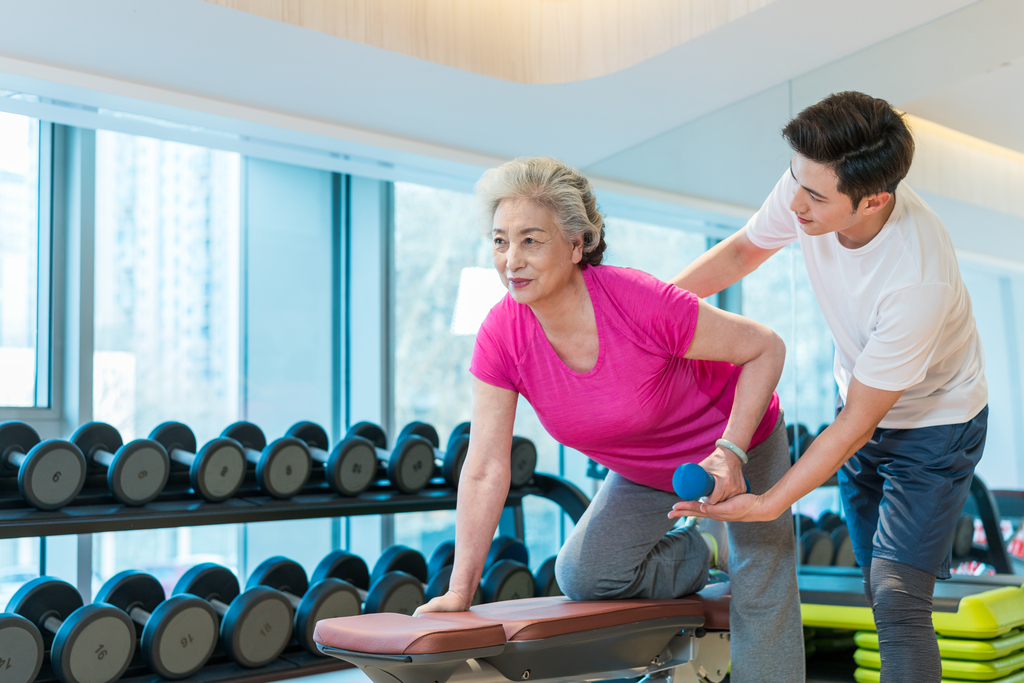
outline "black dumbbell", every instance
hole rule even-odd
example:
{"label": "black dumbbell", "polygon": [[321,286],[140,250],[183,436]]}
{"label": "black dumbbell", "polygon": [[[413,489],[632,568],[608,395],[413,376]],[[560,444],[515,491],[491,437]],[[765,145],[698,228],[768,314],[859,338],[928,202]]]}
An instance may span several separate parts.
{"label": "black dumbbell", "polygon": [[[427,574],[429,579],[424,590],[425,596],[428,601],[436,597],[446,594],[450,587],[450,579],[454,568],[455,548],[455,542],[450,540],[443,542],[437,546],[427,562]],[[471,601],[471,605],[477,605],[483,603],[483,595],[480,586],[478,586]]]}
{"label": "black dumbbell", "polygon": [[54,510],[69,504],[80,492],[86,478],[86,461],[79,448],[70,442],[57,439],[41,441],[37,432],[25,422],[9,421],[0,424],[0,467],[18,471],[18,487],[22,497],[30,505],[41,510]]}
{"label": "black dumbbell", "polygon": [[293,636],[308,652],[322,656],[313,639],[316,623],[323,619],[357,615],[361,613],[361,598],[356,588],[347,582],[331,577],[324,578],[310,587],[304,570],[301,565],[285,557],[277,556],[263,561],[249,577],[245,589],[250,590],[258,586],[266,586],[280,591],[289,601],[294,609]]}
{"label": "black dumbbell", "polygon": [[208,601],[221,619],[219,633],[221,647],[232,660],[243,667],[254,668],[268,664],[279,656],[291,639],[294,614],[290,601],[278,591],[263,585],[240,593],[239,583],[233,573],[225,567],[212,563],[203,563],[188,570],[175,585],[173,595],[190,594]]}
{"label": "black dumbbell", "polygon": [[488,603],[514,599],[535,597],[535,579],[528,566],[529,562],[527,547],[519,540],[509,536],[498,536],[493,540],[485,561],[485,568],[481,581],[481,585],[484,601]]}
{"label": "black dumbbell", "polygon": [[121,677],[129,665],[135,650],[135,634],[134,627],[128,615],[113,606],[96,603],[85,605],[79,592],[71,585],[58,579],[43,576],[24,584],[11,598],[6,611],[21,615],[36,625],[50,651],[50,664],[61,683],[111,683]]}
{"label": "black dumbbell", "polygon": [[535,592],[535,597],[542,597],[561,596],[563,594],[558,585],[555,573],[556,556],[551,556],[541,564],[534,576]]}
{"label": "black dumbbell", "polygon": [[232,439],[215,438],[198,450],[195,435],[189,427],[179,422],[166,422],[159,425],[150,433],[149,438],[161,444],[167,452],[171,461],[188,468],[191,487],[198,495],[211,502],[221,502],[235,495],[243,482],[246,469],[245,455],[241,445]]}
{"label": "black dumbbell", "polygon": [[282,437],[268,444],[262,430],[254,424],[242,421],[228,426],[222,433],[222,437],[234,439],[242,445],[247,460],[255,466],[255,477],[261,490],[275,498],[282,499],[292,498],[307,483],[312,467],[312,460],[309,450],[304,442],[292,437]]}
{"label": "black dumbbell", "polygon": [[7,683],[32,683],[38,674],[42,665],[45,651],[41,634],[37,626],[21,615],[10,613],[0,613],[0,673],[0,679]]}
{"label": "black dumbbell", "polygon": [[140,571],[126,570],[115,575],[103,584],[96,596],[96,601],[111,605],[123,611],[142,628],[140,640],[143,658],[150,669],[164,679],[177,679],[189,677],[203,667],[214,651],[218,636],[218,616],[210,603],[193,595],[183,594],[166,599],[163,587],[155,577]]}
{"label": "black dumbbell", "polygon": [[298,422],[286,431],[286,436],[295,438],[305,443],[313,460],[323,465],[326,479],[331,489],[343,495],[354,496],[366,490],[374,480],[377,468],[377,456],[373,444],[366,439],[358,436],[350,436],[341,440],[332,450],[326,432],[322,427],[312,422]]}
{"label": "black dumbbell", "polygon": [[164,447],[153,439],[136,439],[124,445],[118,430],[109,424],[98,422],[90,422],[79,427],[70,440],[81,449],[88,463],[94,463],[106,471],[108,487],[116,501],[128,506],[140,506],[153,500],[162,491],[168,480],[170,465],[169,457]]}
{"label": "black dumbbell", "polygon": [[537,462],[537,452],[535,444],[525,437],[513,436],[512,440],[510,458],[510,469],[511,475],[510,488],[519,488],[528,484],[534,474]]}
{"label": "black dumbbell", "polygon": [[435,467],[450,487],[457,488],[460,474],[468,451],[470,423],[465,422],[457,426],[448,439],[446,450],[442,451],[440,447],[439,435],[434,427],[427,423],[415,421],[404,426],[398,438],[398,442],[402,442],[411,436],[418,436],[428,440],[433,448]]}
{"label": "black dumbbell", "polygon": [[856,567],[857,563],[847,525],[842,522],[833,528],[830,534],[834,546],[832,565],[843,567]]}
{"label": "black dumbbell", "polygon": [[973,545],[974,529],[974,517],[971,515],[961,515],[956,524],[953,537],[952,550],[953,556],[957,558],[965,558],[969,555]]}
{"label": "black dumbbell", "polygon": [[419,564],[426,566],[421,554],[418,558],[388,556],[389,548],[375,565],[373,581],[366,563],[359,556],[344,550],[335,551],[326,555],[312,572],[311,581],[315,583],[331,577],[347,582],[356,588],[363,603],[363,611],[367,613],[388,612],[392,613],[411,614],[425,602],[424,584],[421,579],[401,570],[383,572],[377,571],[388,563],[417,572],[421,576],[426,573],[425,569],[418,569]]}
{"label": "black dumbbell", "polygon": [[837,513],[827,510],[820,515],[816,524],[814,525],[818,528],[830,533],[837,527],[843,524],[842,519]]}
{"label": "black dumbbell", "polygon": [[356,436],[365,438],[374,444],[377,455],[391,483],[403,493],[415,493],[424,488],[433,476],[435,468],[433,444],[422,437],[413,435],[397,440],[392,450],[387,451],[387,439],[382,427],[369,422],[360,422],[350,428],[345,438]]}
{"label": "black dumbbell", "polygon": [[802,549],[802,564],[813,566],[830,566],[833,560],[834,552],[834,545],[831,536],[827,531],[812,526],[802,532],[800,537]]}

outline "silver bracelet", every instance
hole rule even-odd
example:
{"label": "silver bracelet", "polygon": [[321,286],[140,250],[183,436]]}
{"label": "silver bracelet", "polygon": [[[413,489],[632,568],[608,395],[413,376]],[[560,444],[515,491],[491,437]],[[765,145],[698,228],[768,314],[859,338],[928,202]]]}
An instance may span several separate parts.
{"label": "silver bracelet", "polygon": [[748,463],[748,456],[743,450],[731,442],[723,438],[724,439],[718,439],[715,444],[718,447],[726,448],[736,454],[744,465]]}

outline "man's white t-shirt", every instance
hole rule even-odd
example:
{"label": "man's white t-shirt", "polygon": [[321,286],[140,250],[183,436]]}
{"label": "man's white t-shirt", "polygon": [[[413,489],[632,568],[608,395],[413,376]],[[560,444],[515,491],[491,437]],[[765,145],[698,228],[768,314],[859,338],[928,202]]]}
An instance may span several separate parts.
{"label": "man's white t-shirt", "polygon": [[868,244],[854,250],[841,246],[836,232],[812,237],[803,232],[790,204],[799,186],[788,170],[758,212],[746,223],[746,235],[757,248],[777,250],[798,238],[811,283],[835,342],[834,375],[844,404],[852,377],[874,389],[905,392],[878,426],[885,428],[910,428],[963,423],[977,415],[988,402],[983,350],[973,317],[970,297],[960,275],[952,243],[944,224],[913,190],[902,183],[896,191],[893,211],[880,232]]}

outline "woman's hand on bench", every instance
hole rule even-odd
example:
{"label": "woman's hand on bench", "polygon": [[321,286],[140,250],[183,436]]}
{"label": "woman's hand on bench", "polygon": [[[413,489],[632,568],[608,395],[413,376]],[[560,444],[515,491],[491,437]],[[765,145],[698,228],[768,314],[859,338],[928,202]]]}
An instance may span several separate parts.
{"label": "woman's hand on bench", "polygon": [[468,610],[472,601],[465,599],[456,592],[450,590],[445,594],[433,599],[416,609],[413,616],[421,616],[428,613],[435,612],[460,612]]}

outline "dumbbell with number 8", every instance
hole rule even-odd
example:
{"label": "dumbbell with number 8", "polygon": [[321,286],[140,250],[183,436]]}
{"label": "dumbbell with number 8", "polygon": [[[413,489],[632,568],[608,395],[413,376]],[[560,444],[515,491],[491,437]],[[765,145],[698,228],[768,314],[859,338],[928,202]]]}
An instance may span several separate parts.
{"label": "dumbbell with number 8", "polygon": [[108,486],[115,499],[122,504],[130,506],[140,506],[153,500],[163,489],[169,476],[170,464],[169,456],[162,445],[152,439],[137,439],[125,444],[116,428],[101,422],[91,422],[83,425],[73,434],[71,441],[82,450],[88,462],[96,464],[106,470]]}
{"label": "dumbbell with number 8", "polygon": [[387,438],[383,429],[378,425],[368,422],[359,422],[348,430],[347,437],[356,436],[364,438],[373,443],[378,457],[391,483],[403,493],[415,493],[423,489],[433,476],[435,468],[433,443],[421,437],[412,434],[397,440],[392,450],[387,450]]}
{"label": "dumbbell with number 8", "polygon": [[16,613],[26,618],[38,627],[46,643],[50,644],[50,660],[53,671],[62,683],[112,683],[120,678],[129,665],[135,649],[135,631],[131,620],[126,613],[112,606],[99,603],[85,605],[78,591],[68,583],[51,577],[40,577],[25,584],[15,593],[7,607],[7,611]]}
{"label": "dumbbell with number 8", "polygon": [[374,444],[360,436],[350,435],[343,439],[332,449],[325,430],[319,425],[313,422],[303,421],[295,424],[286,431],[286,436],[298,439],[306,444],[313,460],[323,465],[326,479],[331,489],[343,495],[354,496],[364,491],[373,483],[377,468],[377,458]]}
{"label": "dumbbell with number 8", "polygon": [[198,450],[195,435],[188,426],[178,422],[166,422],[159,425],[148,436],[163,446],[172,461],[188,468],[190,484],[196,493],[210,502],[221,502],[235,495],[243,482],[246,470],[245,454],[240,444],[232,439],[215,438]]}
{"label": "dumbbell with number 8", "polygon": [[163,587],[155,577],[140,571],[128,570],[115,575],[101,587],[95,601],[112,605],[128,614],[136,624],[143,627],[140,640],[143,657],[150,669],[165,679],[178,679],[187,677],[198,671],[209,659],[217,643],[218,617],[210,603],[192,595],[176,595],[166,600]]}
{"label": "dumbbell with number 8", "polygon": [[35,508],[42,510],[54,510],[68,504],[77,496],[85,482],[86,472],[86,460],[79,448],[70,442],[57,439],[42,441],[36,431],[26,423],[13,421],[0,423],[0,469],[16,470],[18,474],[18,488],[24,500]]}
{"label": "dumbbell with number 8", "polygon": [[268,664],[280,655],[292,637],[293,611],[290,601],[280,592],[263,585],[241,593],[237,579],[228,568],[212,563],[203,563],[188,570],[179,580],[172,591],[173,595],[188,594],[207,600],[221,618],[219,633],[221,646],[231,659],[243,667],[254,668]]}
{"label": "dumbbell with number 8", "polygon": [[457,489],[460,474],[468,451],[470,423],[466,422],[462,423],[455,428],[449,437],[445,451],[440,450],[439,436],[434,426],[423,422],[415,421],[406,425],[399,434],[398,441],[401,442],[410,436],[419,436],[430,442],[433,448],[435,465],[449,486]]}
{"label": "dumbbell with number 8", "polygon": [[255,466],[255,476],[261,490],[275,498],[286,499],[295,495],[307,483],[312,467],[311,455],[305,443],[297,438],[283,437],[272,442],[268,445],[263,431],[254,424],[245,421],[232,424],[222,432],[221,436],[238,441],[243,447],[246,459]]}

